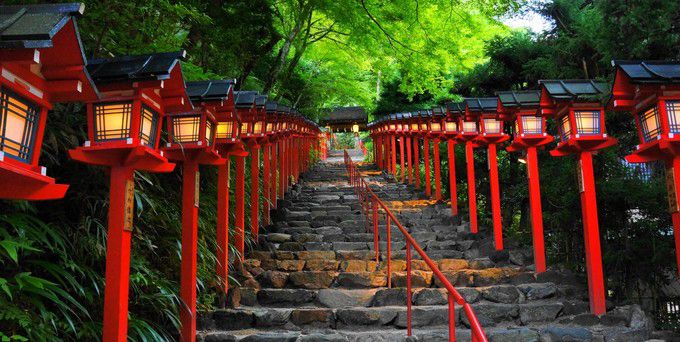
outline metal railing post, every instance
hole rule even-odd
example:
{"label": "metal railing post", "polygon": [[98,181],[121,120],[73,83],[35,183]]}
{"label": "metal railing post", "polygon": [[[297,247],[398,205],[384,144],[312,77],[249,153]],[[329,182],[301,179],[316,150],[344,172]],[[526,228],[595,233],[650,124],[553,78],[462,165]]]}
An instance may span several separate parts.
{"label": "metal railing post", "polygon": [[411,246],[410,242],[407,242],[406,247],[406,252],[407,262],[406,266],[407,270],[407,336],[412,336],[412,321],[411,288]]}
{"label": "metal railing post", "polygon": [[[448,295],[449,317],[449,341],[451,342],[456,342],[455,331],[455,299],[453,295],[454,294],[449,293]],[[471,329],[471,331],[471,336],[473,333]]]}
{"label": "metal railing post", "polygon": [[373,220],[374,242],[375,254],[376,258],[376,262],[378,265],[380,261],[379,248],[379,242],[378,219],[378,204],[376,199],[372,199]]}
{"label": "metal railing post", "polygon": [[390,218],[388,214],[386,212],[385,216],[386,222],[386,228],[387,250],[387,258],[386,262],[387,266],[387,287],[391,289],[391,235]]}

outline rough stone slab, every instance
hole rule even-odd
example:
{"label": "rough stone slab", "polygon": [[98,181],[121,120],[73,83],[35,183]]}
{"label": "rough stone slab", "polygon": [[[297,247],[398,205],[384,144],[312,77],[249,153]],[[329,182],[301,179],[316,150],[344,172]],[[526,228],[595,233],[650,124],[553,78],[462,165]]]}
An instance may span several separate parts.
{"label": "rough stone slab", "polygon": [[376,289],[356,290],[336,289],[322,289],[318,291],[318,301],[324,306],[330,308],[359,307],[368,307],[377,291]]}
{"label": "rough stone slab", "polygon": [[312,302],[316,299],[317,295],[315,291],[303,289],[262,289],[257,292],[257,302],[261,305],[296,306]]}
{"label": "rough stone slab", "polygon": [[328,288],[331,284],[336,276],[336,272],[330,271],[302,271],[298,272],[290,273],[289,278],[290,283],[294,286],[299,288],[310,289],[317,289]]}
{"label": "rough stone slab", "polygon": [[397,317],[397,310],[394,308],[350,308],[348,309],[338,309],[336,312],[339,324],[341,323],[348,326],[373,325],[377,325],[382,326],[390,323]]}
{"label": "rough stone slab", "polygon": [[353,289],[358,288],[363,288],[382,287],[386,286],[387,282],[387,278],[385,274],[380,272],[344,272],[338,274],[337,281],[338,285],[342,287]]}

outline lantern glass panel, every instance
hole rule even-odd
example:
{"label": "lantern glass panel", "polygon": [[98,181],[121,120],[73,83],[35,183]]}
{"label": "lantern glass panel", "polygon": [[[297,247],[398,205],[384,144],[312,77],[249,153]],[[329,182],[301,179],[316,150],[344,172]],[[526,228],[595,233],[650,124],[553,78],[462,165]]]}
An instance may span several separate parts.
{"label": "lantern glass panel", "polygon": [[233,122],[229,121],[230,122],[219,122],[217,125],[216,134],[216,138],[219,139],[228,139],[233,137],[233,129],[234,125]]}
{"label": "lantern glass panel", "polygon": [[352,131],[355,133],[358,133],[359,131],[359,126],[358,124],[354,124],[352,127]]}
{"label": "lantern glass panel", "polygon": [[200,116],[178,116],[172,118],[173,137],[173,141],[177,143],[191,143],[199,141],[200,120]]}
{"label": "lantern glass panel", "polygon": [[119,102],[117,103],[110,103],[94,104],[94,137],[95,141],[100,142],[125,139],[130,138],[130,133],[132,109],[132,102]]}
{"label": "lantern glass panel", "polygon": [[581,135],[600,135],[600,116],[601,114],[599,110],[594,111],[590,111],[575,111],[574,114],[576,122],[576,126],[577,132]]}
{"label": "lantern glass panel", "polygon": [[389,125],[390,129],[390,130],[394,131],[396,127],[396,126],[395,124],[391,124]]}
{"label": "lantern glass panel", "polygon": [[543,119],[540,117],[529,115],[521,117],[522,123],[522,134],[543,134]]}
{"label": "lantern glass panel", "polygon": [[241,132],[246,134],[250,133],[249,128],[249,123],[245,122],[242,122],[241,125]]}
{"label": "lantern glass panel", "polygon": [[501,122],[498,120],[491,118],[487,118],[483,119],[484,128],[484,132],[488,134],[497,134],[501,133]]}
{"label": "lantern glass panel", "polygon": [[477,123],[473,121],[464,121],[463,124],[463,132],[466,133],[477,133]]}
{"label": "lantern glass panel", "polygon": [[431,125],[431,131],[436,132],[440,132],[441,130],[441,124],[438,122],[432,122]]}
{"label": "lantern glass panel", "polygon": [[447,132],[457,132],[457,126],[456,122],[450,121],[449,121],[445,123],[445,128]]}
{"label": "lantern glass panel", "polygon": [[427,129],[427,123],[423,123],[420,125],[420,129],[423,131],[427,131],[428,127]]}
{"label": "lantern glass panel", "polygon": [[260,134],[264,133],[262,131],[264,124],[262,121],[256,121],[254,125],[254,129],[253,133],[256,134]]}
{"label": "lantern glass panel", "polygon": [[655,139],[660,133],[661,126],[659,120],[658,107],[654,106],[646,111],[640,115],[640,122],[644,141],[647,142]]}
{"label": "lantern glass panel", "polygon": [[0,151],[5,153],[6,156],[28,163],[30,162],[34,149],[36,133],[40,111],[39,107],[20,97],[7,89],[0,89]]}
{"label": "lantern glass panel", "polygon": [[205,139],[205,140],[208,146],[212,145],[213,140],[213,136],[214,124],[213,122],[208,120],[207,122],[206,120]]}
{"label": "lantern glass panel", "polygon": [[418,131],[418,125],[417,123],[413,123],[412,125],[411,123],[411,130],[414,131]]}
{"label": "lantern glass panel", "polygon": [[666,101],[666,109],[669,121],[669,133],[680,133],[680,101]]}
{"label": "lantern glass panel", "polygon": [[266,132],[269,133],[273,132],[273,128],[274,124],[269,122],[268,124],[267,122],[266,128]]}
{"label": "lantern glass panel", "polygon": [[564,115],[560,120],[560,132],[561,140],[564,141],[568,140],[570,135],[571,135],[571,124],[568,115]]}
{"label": "lantern glass panel", "polygon": [[147,145],[155,148],[156,143],[157,129],[159,117],[158,113],[153,110],[149,107],[143,104],[141,112],[140,129],[140,140],[143,145]]}

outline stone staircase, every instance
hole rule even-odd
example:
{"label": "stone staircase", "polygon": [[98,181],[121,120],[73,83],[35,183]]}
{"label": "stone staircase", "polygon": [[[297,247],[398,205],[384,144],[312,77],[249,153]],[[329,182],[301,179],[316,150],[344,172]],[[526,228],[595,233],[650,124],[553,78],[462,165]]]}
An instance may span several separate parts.
{"label": "stone staircase", "polygon": [[[448,341],[448,305],[446,293],[422,259],[412,261],[413,307],[413,337],[407,338],[405,242],[397,228],[392,229],[391,289],[387,287],[385,241],[380,242],[381,261],[377,263],[372,234],[367,232],[367,222],[353,189],[348,185],[344,164],[337,162],[316,165],[279,204],[279,209],[273,216],[273,224],[262,233],[257,248],[249,253],[243,266],[235,272],[241,286],[230,289],[229,308],[202,313],[199,319],[198,341]],[[531,250],[515,249],[511,241],[507,241],[508,250],[500,252],[494,250],[490,232],[481,228],[479,235],[469,233],[467,224],[451,217],[447,205],[427,200],[414,188],[396,182],[386,175],[366,168],[366,177],[378,196],[384,200],[411,234],[474,310],[490,341],[646,341],[652,328],[643,311],[637,306],[611,308],[607,314],[597,317],[589,313],[587,290],[583,277],[555,268],[538,275],[533,274]],[[462,341],[470,341],[469,321],[456,309],[456,338]],[[381,239],[386,235],[381,221]]]}

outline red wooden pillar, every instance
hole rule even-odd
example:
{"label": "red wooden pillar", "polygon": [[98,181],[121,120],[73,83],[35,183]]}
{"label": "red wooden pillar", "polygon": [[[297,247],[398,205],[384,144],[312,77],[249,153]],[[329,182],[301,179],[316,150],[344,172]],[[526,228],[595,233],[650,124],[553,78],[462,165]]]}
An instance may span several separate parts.
{"label": "red wooden pillar", "polygon": [[378,168],[380,169],[384,169],[384,142],[384,138],[383,136],[379,136],[377,137],[378,145],[378,156],[377,154],[378,160]]}
{"label": "red wooden pillar", "polygon": [[279,177],[278,198],[284,198],[285,188],[285,152],[286,154],[285,145],[285,139],[283,139],[278,142],[279,148],[279,166],[278,164]]}
{"label": "red wooden pillar", "polygon": [[134,191],[134,170],[128,167],[120,166],[111,167],[107,242],[105,281],[105,293],[103,335],[103,342],[127,342],[128,310],[129,276],[131,231],[125,229],[125,220],[127,216],[125,211],[126,203],[126,192]]}
{"label": "red wooden pillar", "polygon": [[263,149],[263,193],[264,197],[263,204],[263,221],[265,226],[270,224],[270,220],[270,190],[270,182],[271,178],[270,173],[270,154],[271,144],[267,143]]}
{"label": "red wooden pillar", "polygon": [[458,215],[457,190],[456,181],[455,158],[455,141],[452,139],[447,139],[447,147],[449,168],[450,192],[451,210],[451,214],[454,216]]}
{"label": "red wooden pillar", "polygon": [[[672,174],[672,181],[675,187],[675,196],[677,197],[679,193],[680,182],[680,156],[674,156],[672,160],[667,163],[666,168],[666,172]],[[680,265],[680,211],[672,209],[672,214],[671,212],[674,233],[674,237],[676,253],[676,259],[677,265]],[[680,267],[678,267],[678,274],[680,274]]]}
{"label": "red wooden pillar", "polygon": [[595,186],[592,159],[592,152],[586,151],[582,151],[579,156],[581,189],[581,200],[584,230],[584,235],[586,254],[586,262],[588,278],[590,304],[591,312],[596,315],[601,315],[606,313],[606,300],[604,288],[604,282],[598,220],[597,213],[596,193]]}
{"label": "red wooden pillar", "polygon": [[535,269],[536,273],[541,273],[546,271],[546,265],[544,241],[544,237],[540,188],[540,184],[537,151],[536,147],[531,146],[527,148],[527,156],[526,156],[529,187],[530,215],[532,226],[532,230],[534,257]]}
{"label": "red wooden pillar", "polygon": [[245,200],[245,156],[235,156],[236,165],[235,166],[236,177],[235,200],[235,240],[234,244],[240,254],[239,258],[242,263],[244,259],[245,243]]}
{"label": "red wooden pillar", "polygon": [[219,278],[219,287],[221,287],[226,295],[228,291],[228,271],[229,233],[229,199],[230,159],[228,156],[224,164],[218,165],[217,196],[217,225],[216,240],[217,244],[216,259],[216,271]]}
{"label": "red wooden pillar", "polygon": [[196,268],[197,262],[198,218],[198,196],[197,191],[199,179],[198,164],[194,161],[184,161],[183,166],[182,201],[182,233],[180,299],[182,303],[179,310],[181,328],[180,333],[180,341],[187,342],[195,341],[196,335],[196,288],[197,272]]}
{"label": "red wooden pillar", "polygon": [[497,149],[496,144],[492,143],[487,146],[488,154],[488,161],[490,180],[490,187],[491,203],[493,227],[495,247],[496,250],[503,250],[503,239],[501,215],[500,194],[498,175],[497,154]]}
{"label": "red wooden pillar", "polygon": [[439,139],[433,139],[434,147],[434,160],[435,182],[435,198],[438,202],[442,199],[441,184],[441,174],[440,170],[441,166],[440,160]]}
{"label": "red wooden pillar", "polygon": [[397,176],[397,171],[396,164],[397,166],[396,148],[396,136],[392,134],[391,139],[392,143],[391,143],[392,163],[392,173],[396,180]]}
{"label": "red wooden pillar", "polygon": [[466,155],[467,171],[468,193],[469,214],[470,228],[472,233],[478,233],[477,220],[476,195],[475,175],[474,166],[474,152],[473,145],[472,141],[465,141]]}
{"label": "red wooden pillar", "polygon": [[391,171],[391,140],[388,136],[383,137],[384,154],[383,161],[383,169],[387,170],[388,173],[392,172]]}
{"label": "red wooden pillar", "polygon": [[413,145],[414,159],[413,163],[414,165],[414,169],[415,187],[419,190],[421,185],[420,172],[419,143],[419,139],[416,135],[413,139]]}
{"label": "red wooden pillar", "polygon": [[402,183],[405,182],[406,175],[405,162],[404,140],[404,138],[402,135],[399,139],[399,143],[400,163],[401,171],[400,178]]}
{"label": "red wooden pillar", "polygon": [[258,242],[259,224],[259,145],[255,144],[251,147],[250,153],[251,159],[250,167],[251,185],[250,191],[251,197],[250,201],[251,217],[251,232],[254,240]]}
{"label": "red wooden pillar", "polygon": [[428,138],[424,138],[424,152],[425,174],[425,193],[427,197],[431,197],[431,181],[430,168],[429,153],[430,147],[429,140]]}
{"label": "red wooden pillar", "polygon": [[270,174],[271,178],[270,191],[269,197],[270,199],[270,203],[273,209],[277,209],[277,200],[278,178],[278,162],[277,164],[278,156],[277,148],[278,146],[278,142],[274,142],[271,146],[271,152],[270,156],[271,160],[270,170],[271,170]]}
{"label": "red wooden pillar", "polygon": [[406,137],[406,147],[407,159],[408,167],[407,165],[408,171],[408,183],[411,184],[413,183],[413,168],[412,161],[413,163],[412,154],[412,150],[411,137]]}

